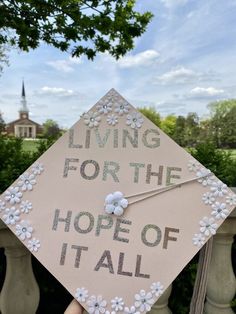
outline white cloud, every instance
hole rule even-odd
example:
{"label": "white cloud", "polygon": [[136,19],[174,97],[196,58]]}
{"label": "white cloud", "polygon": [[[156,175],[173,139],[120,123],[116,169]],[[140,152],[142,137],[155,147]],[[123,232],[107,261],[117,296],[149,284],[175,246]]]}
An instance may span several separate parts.
{"label": "white cloud", "polygon": [[70,56],[69,58],[69,62],[73,64],[79,64],[83,63],[83,61],[81,57],[74,57]]}
{"label": "white cloud", "polygon": [[66,89],[59,87],[51,87],[45,86],[41,88],[39,92],[38,90],[38,94],[43,95],[47,95],[64,96],[70,96],[75,95],[75,93],[74,91],[70,89]]}
{"label": "white cloud", "polygon": [[182,103],[169,102],[167,101],[168,102],[163,102],[156,105],[157,111],[161,114],[165,116],[169,114],[185,114],[186,112],[186,105]]}
{"label": "white cloud", "polygon": [[39,110],[43,109],[48,108],[48,105],[44,104],[35,103],[31,103],[27,105],[29,106],[28,107],[31,109],[35,110]]}
{"label": "white cloud", "polygon": [[155,50],[147,50],[142,52],[141,52],[134,55],[128,55],[119,60],[118,61],[118,65],[122,68],[127,68],[141,66],[145,66],[153,64],[156,61],[160,54]]}
{"label": "white cloud", "polygon": [[173,83],[177,83],[179,84],[188,82],[197,79],[199,75],[197,73],[190,69],[183,67],[179,67],[177,68],[165,73],[157,78],[157,81],[161,82],[163,84]]}
{"label": "white cloud", "polygon": [[217,74],[211,71],[205,72],[206,73],[201,72],[197,72],[183,66],[179,66],[175,68],[153,79],[154,83],[159,82],[164,85],[167,84],[182,84],[191,83],[199,81],[216,81],[217,79]]}
{"label": "white cloud", "polygon": [[196,87],[192,89],[191,89],[187,95],[185,95],[189,98],[209,98],[220,97],[225,96],[225,92],[223,89],[219,89],[212,87],[206,87],[208,88],[200,87]]}
{"label": "white cloud", "polygon": [[170,8],[178,6],[186,5],[188,1],[189,0],[161,0],[162,3],[168,8]]}
{"label": "white cloud", "polygon": [[51,61],[48,61],[47,64],[53,68],[61,72],[69,73],[74,71],[74,65],[75,65],[83,63],[82,59],[81,58],[73,57],[70,56],[68,59]]}
{"label": "white cloud", "polygon": [[53,68],[59,71],[68,73],[74,71],[74,70],[69,61],[67,60],[57,60],[53,61],[48,61],[47,64]]}

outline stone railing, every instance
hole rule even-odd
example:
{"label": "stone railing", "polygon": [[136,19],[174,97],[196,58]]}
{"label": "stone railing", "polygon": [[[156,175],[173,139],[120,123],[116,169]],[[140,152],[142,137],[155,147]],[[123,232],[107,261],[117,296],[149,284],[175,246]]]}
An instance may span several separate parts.
{"label": "stone railing", "polygon": [[[39,289],[32,270],[31,260],[31,256],[29,252],[4,224],[0,220],[0,247],[4,247],[6,256],[7,266],[5,279],[0,296],[0,310],[2,314],[35,314],[39,301]],[[207,293],[204,311],[205,314],[232,314],[234,313],[230,306],[231,300],[234,298],[236,290],[236,281],[232,266],[231,253],[233,238],[236,233],[236,208],[218,230],[213,241],[213,248],[210,268],[208,276]],[[150,314],[171,314],[168,304],[168,300],[171,293],[171,285],[153,307]],[[232,189],[236,192],[236,188]]]}

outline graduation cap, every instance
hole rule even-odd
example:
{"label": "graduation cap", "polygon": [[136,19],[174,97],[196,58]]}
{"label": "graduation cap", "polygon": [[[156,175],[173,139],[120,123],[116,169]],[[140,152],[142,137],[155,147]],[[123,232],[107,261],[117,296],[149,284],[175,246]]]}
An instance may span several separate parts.
{"label": "graduation cap", "polygon": [[189,261],[217,230],[236,205],[236,195],[209,170],[204,167],[136,109],[118,93],[113,88],[102,98],[66,133],[17,179],[0,197],[0,214],[2,220],[44,266],[55,276],[89,313],[146,313]]}

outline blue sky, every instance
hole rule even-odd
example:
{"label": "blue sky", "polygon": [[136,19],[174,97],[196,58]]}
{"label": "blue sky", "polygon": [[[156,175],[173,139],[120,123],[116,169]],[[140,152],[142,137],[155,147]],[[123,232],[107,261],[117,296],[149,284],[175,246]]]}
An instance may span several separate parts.
{"label": "blue sky", "polygon": [[27,100],[31,119],[41,123],[48,119],[54,119],[63,127],[69,127],[78,120],[81,114],[87,110],[112,87],[122,94],[133,105],[138,107],[149,106],[155,106],[162,116],[173,113],[177,115],[185,115],[189,112],[196,111],[202,118],[208,114],[207,104],[212,101],[230,98],[236,98],[236,6],[236,0],[137,0],[137,7],[139,11],[151,10],[155,16],[144,35],[136,40],[135,47],[130,53],[118,61],[106,54],[99,54],[93,62],[86,60],[86,58],[74,59],[67,54],[45,45],[28,53],[21,53],[15,50],[10,53],[10,67],[6,68],[0,79],[0,109],[6,122],[16,119],[20,105],[21,81],[24,76]]}

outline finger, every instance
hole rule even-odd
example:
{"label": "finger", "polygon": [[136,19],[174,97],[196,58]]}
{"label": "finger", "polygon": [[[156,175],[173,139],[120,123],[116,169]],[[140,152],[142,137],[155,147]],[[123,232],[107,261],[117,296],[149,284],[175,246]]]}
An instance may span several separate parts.
{"label": "finger", "polygon": [[83,313],[83,309],[81,305],[74,299],[73,299],[71,303],[69,305],[64,313],[65,314],[81,314]]}

